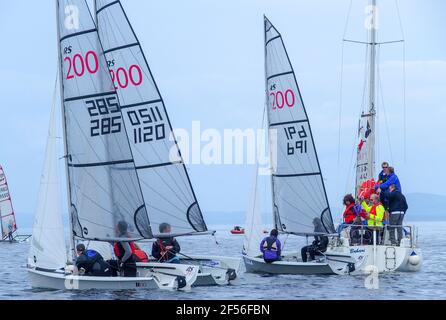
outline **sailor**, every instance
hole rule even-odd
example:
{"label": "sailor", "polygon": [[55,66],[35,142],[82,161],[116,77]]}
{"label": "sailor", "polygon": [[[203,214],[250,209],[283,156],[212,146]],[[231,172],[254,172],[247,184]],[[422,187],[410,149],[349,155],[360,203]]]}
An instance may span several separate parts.
{"label": "sailor", "polygon": [[325,231],[320,218],[314,218],[313,222],[314,228],[314,240],[312,244],[304,247],[301,250],[302,261],[307,263],[308,259],[308,253],[311,260],[315,260],[315,256],[322,253],[326,251],[328,246],[329,240],[327,236],[323,234],[327,233]]}
{"label": "sailor", "polygon": [[[180,263],[180,260],[177,254],[180,253],[181,248],[179,244],[175,238],[169,236],[165,238],[164,237],[160,238],[153,244],[152,249],[152,256],[160,262],[165,263]],[[159,225],[159,230],[161,234],[167,234],[165,235],[171,234],[171,225],[167,223],[163,223]]]}
{"label": "sailor", "polygon": [[353,223],[357,215],[355,211],[355,201],[354,197],[350,194],[347,194],[343,199],[343,204],[345,207],[345,209],[343,213],[343,224],[340,225],[338,229],[338,233],[341,233],[344,228]]}
{"label": "sailor", "polygon": [[387,197],[390,185],[395,184],[397,188],[398,191],[402,192],[402,190],[400,182],[398,177],[395,173],[395,171],[393,167],[388,167],[385,172],[388,172],[387,177],[385,182],[377,184],[375,188],[378,194],[380,194],[380,199],[382,203],[386,206],[388,201]]}
{"label": "sailor", "polygon": [[278,238],[278,230],[274,229],[270,231],[270,235],[262,240],[260,244],[260,251],[262,252],[264,260],[267,263],[272,263],[272,262],[281,260],[281,243],[279,239]]}
{"label": "sailor", "polygon": [[9,242],[13,242],[14,241],[13,230],[14,228],[13,221],[10,220],[8,224],[8,238]]}
{"label": "sailor", "polygon": [[383,162],[382,165],[382,171],[379,173],[378,182],[381,184],[386,182],[389,174],[388,167],[389,169],[389,163],[387,162]]}
{"label": "sailor", "polygon": [[390,240],[393,245],[399,245],[400,241],[402,238],[402,226],[404,217],[406,212],[408,208],[407,202],[405,196],[398,190],[396,185],[392,184],[389,188],[389,192],[387,196],[388,201],[388,205],[387,210],[390,214],[389,224]]}
{"label": "sailor", "polygon": [[372,236],[372,234],[370,230],[364,226],[363,222],[360,216],[357,216],[351,226],[350,233],[350,244],[353,245],[365,245],[370,244]]}
{"label": "sailor", "polygon": [[78,244],[76,248],[77,256],[76,263],[77,273],[81,275],[103,277],[112,275],[111,269],[109,265],[105,262],[103,258],[97,251],[93,250],[86,250],[85,244]]}
{"label": "sailor", "polygon": [[[112,268],[113,273],[114,277],[118,275],[118,271],[121,271],[125,277],[136,277],[137,273],[136,261],[134,256],[132,250],[130,243],[122,241],[115,242],[115,254],[118,260],[114,260],[108,261]],[[128,238],[128,223],[124,221],[119,221],[116,230],[119,238]]]}
{"label": "sailor", "polygon": [[380,237],[380,233],[383,226],[383,222],[385,214],[385,209],[380,200],[379,196],[376,194],[372,194],[370,197],[371,206],[370,204],[369,206],[363,198],[361,204],[364,211],[361,215],[367,220],[368,225],[371,230],[376,229],[378,235],[377,242],[379,242]]}

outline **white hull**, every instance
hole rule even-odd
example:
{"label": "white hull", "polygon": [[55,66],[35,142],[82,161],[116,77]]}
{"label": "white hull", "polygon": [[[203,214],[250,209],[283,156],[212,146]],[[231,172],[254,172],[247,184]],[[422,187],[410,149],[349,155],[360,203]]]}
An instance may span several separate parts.
{"label": "white hull", "polygon": [[33,268],[28,268],[28,272],[31,282],[33,288],[57,290],[120,290],[153,289],[174,290],[178,289],[189,290],[197,278],[198,270],[195,266],[167,266],[154,263],[144,268],[138,269],[138,277],[101,277],[83,276],[67,274],[62,271],[50,271],[40,270]]}
{"label": "white hull", "polygon": [[317,257],[317,261],[305,262],[302,261],[299,253],[288,253],[282,257],[282,260],[271,263],[266,263],[261,256],[255,257],[243,256],[244,261],[247,272],[251,273],[270,274],[280,274],[303,275],[338,275],[350,273],[354,260],[348,255],[336,253],[332,255]]}
{"label": "white hull", "polygon": [[[241,263],[241,259],[236,258],[213,256],[195,256],[195,255],[188,258],[181,258],[181,264],[161,264],[163,266],[181,266],[190,265],[198,267],[198,274],[195,281],[192,284],[192,286],[206,286],[227,285],[235,281],[238,277],[240,273]],[[143,268],[150,267],[154,263],[137,263],[138,268]],[[160,265],[158,262],[157,265]]]}
{"label": "white hull", "polygon": [[422,265],[423,259],[421,249],[409,243],[411,241],[402,241],[400,246],[382,245],[372,246],[374,245],[366,245],[350,246],[348,243],[348,239],[341,238],[341,242],[347,243],[347,245],[343,245],[333,246],[328,249],[326,253],[339,253],[351,255],[355,260],[356,273],[371,272],[370,266],[376,266],[379,273],[400,272],[416,272],[420,270]]}

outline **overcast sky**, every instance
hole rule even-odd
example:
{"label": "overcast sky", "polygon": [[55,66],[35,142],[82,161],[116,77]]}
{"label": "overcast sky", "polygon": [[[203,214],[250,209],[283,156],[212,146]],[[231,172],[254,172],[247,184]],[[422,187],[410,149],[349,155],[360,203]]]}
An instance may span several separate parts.
{"label": "overcast sky", "polygon": [[[232,129],[259,128],[264,102],[263,14],[267,15],[282,34],[296,72],[311,123],[332,207],[338,207],[341,195],[352,188],[352,149],[355,145],[358,116],[363,89],[365,51],[363,45],[344,44],[343,95],[341,161],[338,167],[338,143],[342,41],[350,0],[166,0],[160,1],[122,0],[123,5],[139,37],[163,96],[174,127],[190,129],[192,121],[201,121],[201,128]],[[446,38],[445,0],[398,0],[406,43],[407,118],[407,156],[404,158],[403,113],[403,46],[399,44],[383,46],[380,51],[380,70],[382,85],[379,132],[380,142],[378,161],[389,160],[396,168],[406,193],[419,192],[443,194],[445,146]],[[54,1],[0,0],[0,122],[1,126],[0,162],[5,168],[17,212],[32,213],[36,203],[57,65],[55,17]],[[247,208],[252,176],[252,166],[213,166],[191,165],[189,169],[198,198],[204,211],[243,211]],[[379,39],[383,41],[402,39],[402,34],[394,0],[381,1]],[[365,40],[364,11],[367,0],[354,0],[345,38]]]}

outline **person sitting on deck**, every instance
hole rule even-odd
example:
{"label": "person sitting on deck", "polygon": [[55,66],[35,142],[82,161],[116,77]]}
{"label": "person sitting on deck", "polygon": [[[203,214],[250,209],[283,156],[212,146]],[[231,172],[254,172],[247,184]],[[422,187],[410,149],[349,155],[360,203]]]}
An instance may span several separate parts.
{"label": "person sitting on deck", "polygon": [[360,216],[357,216],[351,226],[350,233],[350,245],[367,245],[371,243],[372,234],[370,230],[369,230],[365,227],[364,226],[363,222]]}
{"label": "person sitting on deck", "polygon": [[101,277],[111,276],[112,272],[110,266],[106,263],[101,255],[97,251],[93,250],[87,250],[84,244],[79,244],[76,246],[77,258],[75,264],[77,271],[76,273],[81,275]]}
{"label": "person sitting on deck", "polygon": [[314,227],[314,240],[312,244],[304,247],[301,250],[302,261],[307,263],[309,254],[311,260],[315,260],[315,256],[326,251],[328,246],[329,240],[327,236],[325,235],[326,231],[323,226],[322,222],[320,218],[314,218],[313,223]]}
{"label": "person sitting on deck", "polygon": [[[115,244],[115,254],[118,260],[113,260],[107,261],[112,268],[113,276],[117,276],[119,271],[123,272],[124,277],[136,277],[137,275],[136,259],[132,251],[131,243],[123,241],[117,241]],[[117,230],[118,238],[123,239],[128,238],[128,223],[124,221],[120,221],[117,226]]]}
{"label": "person sitting on deck", "polygon": [[262,240],[260,244],[260,251],[262,252],[264,261],[267,263],[270,263],[281,260],[281,243],[279,239],[278,238],[278,230],[274,229],[270,231],[270,236],[267,237]]}
{"label": "person sitting on deck", "polygon": [[[179,244],[175,238],[171,237],[167,237],[165,238],[160,238],[155,242],[153,243],[152,250],[152,256],[160,262],[165,263],[180,263],[180,260],[177,255],[181,249]],[[170,224],[166,223],[162,223],[159,227],[160,234],[171,234],[171,228]]]}

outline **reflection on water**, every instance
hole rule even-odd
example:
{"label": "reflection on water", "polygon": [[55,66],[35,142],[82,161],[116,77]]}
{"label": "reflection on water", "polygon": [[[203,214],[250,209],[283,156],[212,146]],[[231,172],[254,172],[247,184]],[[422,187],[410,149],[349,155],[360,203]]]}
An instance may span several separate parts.
{"label": "reflection on water", "polygon": [[[417,273],[395,273],[380,276],[380,289],[371,291],[364,288],[364,276],[262,276],[250,274],[242,274],[240,279],[234,284],[229,286],[206,288],[195,288],[190,292],[169,292],[157,290],[151,291],[144,290],[126,291],[90,291],[76,292],[35,290],[30,287],[25,267],[29,244],[0,244],[0,277],[2,281],[0,288],[0,299],[71,299],[75,300],[154,299],[227,299],[231,300],[252,299],[358,299],[362,300],[373,299],[446,299],[446,222],[426,222],[417,224],[419,228],[419,244],[423,250],[424,264],[421,271]],[[214,252],[218,255],[239,256],[242,246],[244,236],[234,236],[229,234],[230,226],[216,228],[219,245],[212,238],[206,237],[183,238],[179,240],[185,253],[207,254]],[[297,249],[305,243],[305,239],[290,238],[285,241],[286,250]],[[144,248],[149,249],[148,243]]]}

